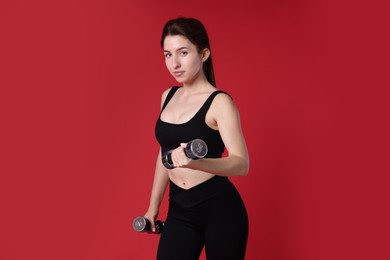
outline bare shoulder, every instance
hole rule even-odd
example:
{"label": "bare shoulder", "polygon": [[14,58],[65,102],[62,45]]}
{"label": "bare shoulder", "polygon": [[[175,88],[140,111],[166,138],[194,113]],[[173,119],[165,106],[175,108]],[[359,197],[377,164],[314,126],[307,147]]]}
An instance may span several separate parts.
{"label": "bare shoulder", "polygon": [[165,100],[169,92],[172,88],[167,88],[169,89],[164,90],[162,94],[162,100]]}
{"label": "bare shoulder", "polygon": [[[232,98],[229,94],[225,93],[220,93],[215,96],[215,97],[211,106],[209,110],[210,119],[217,125],[218,125],[218,128],[222,125],[230,124],[239,120],[239,113],[237,108]],[[211,126],[214,123],[210,123]]]}
{"label": "bare shoulder", "polygon": [[169,89],[164,90],[161,97],[161,107],[162,107],[168,95],[168,94],[172,88],[167,88]]}
{"label": "bare shoulder", "polygon": [[215,109],[219,111],[217,112],[223,112],[227,110],[236,109],[236,106],[231,96],[228,94],[224,92],[217,94],[214,99],[213,104]]}

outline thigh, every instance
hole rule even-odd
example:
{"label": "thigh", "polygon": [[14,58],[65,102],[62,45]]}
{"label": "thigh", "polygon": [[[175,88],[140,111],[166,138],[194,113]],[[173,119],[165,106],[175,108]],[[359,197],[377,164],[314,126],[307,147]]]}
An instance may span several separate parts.
{"label": "thigh", "polygon": [[210,225],[206,232],[205,241],[205,247],[206,255],[208,260],[244,260],[245,256],[247,241],[248,233],[248,229],[247,222],[239,222],[233,223],[230,221],[225,221],[228,219],[221,219],[221,220]]}
{"label": "thigh", "polygon": [[210,218],[205,233],[205,244],[207,259],[210,260],[244,260],[247,242],[248,232],[248,218],[246,210],[241,198],[237,192],[233,190],[231,193],[228,193],[224,196],[220,197],[213,202],[214,203],[213,210],[212,209],[209,216]]}
{"label": "thigh", "polygon": [[180,220],[170,217],[168,217],[165,223],[164,229],[162,233],[160,238],[157,256],[157,260],[198,260],[204,244],[203,240],[198,231],[193,228],[190,224]]}

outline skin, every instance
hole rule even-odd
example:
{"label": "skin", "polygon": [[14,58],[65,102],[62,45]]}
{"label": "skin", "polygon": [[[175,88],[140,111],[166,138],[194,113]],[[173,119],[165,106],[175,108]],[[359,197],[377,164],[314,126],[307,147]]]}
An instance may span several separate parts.
{"label": "skin", "polygon": [[[172,160],[176,168],[171,170],[166,169],[162,163],[160,150],[157,156],[154,178],[149,207],[144,216],[152,222],[152,230],[155,231],[154,221],[158,215],[161,202],[170,179],[177,185],[184,189],[189,189],[209,179],[215,175],[226,176],[242,176],[247,175],[249,168],[249,157],[244,137],[241,129],[239,113],[231,98],[225,94],[219,94],[215,98],[206,115],[206,123],[211,128],[219,131],[228,153],[226,157],[214,159],[206,158],[191,161],[184,153],[184,143],[172,152]],[[172,76],[183,85],[175,94],[162,113],[161,120],[169,123],[180,124],[187,122],[195,115],[211,93],[217,90],[207,80],[202,68],[204,62],[210,56],[210,49],[205,49],[200,52],[186,37],[176,35],[166,37],[163,45],[166,67]],[[161,106],[165,100],[169,90],[168,88],[162,95]]]}

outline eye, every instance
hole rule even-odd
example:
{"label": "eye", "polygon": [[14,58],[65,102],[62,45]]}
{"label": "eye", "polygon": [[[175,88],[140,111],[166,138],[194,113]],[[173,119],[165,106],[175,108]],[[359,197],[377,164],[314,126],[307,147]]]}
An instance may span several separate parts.
{"label": "eye", "polygon": [[185,56],[189,53],[187,51],[183,51],[179,54],[182,56]]}
{"label": "eye", "polygon": [[171,57],[173,55],[170,53],[164,53],[164,56],[167,58]]}

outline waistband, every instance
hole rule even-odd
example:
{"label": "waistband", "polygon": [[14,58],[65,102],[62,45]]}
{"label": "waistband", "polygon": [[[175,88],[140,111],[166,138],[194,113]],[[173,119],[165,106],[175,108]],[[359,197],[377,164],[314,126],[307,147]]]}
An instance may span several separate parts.
{"label": "waistband", "polygon": [[180,187],[170,181],[170,186],[169,199],[171,203],[176,203],[181,207],[186,209],[190,209],[230,189],[235,189],[233,185],[227,177],[223,176],[215,176],[187,190]]}

